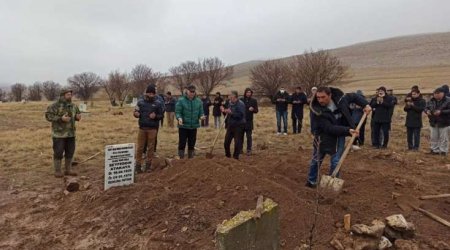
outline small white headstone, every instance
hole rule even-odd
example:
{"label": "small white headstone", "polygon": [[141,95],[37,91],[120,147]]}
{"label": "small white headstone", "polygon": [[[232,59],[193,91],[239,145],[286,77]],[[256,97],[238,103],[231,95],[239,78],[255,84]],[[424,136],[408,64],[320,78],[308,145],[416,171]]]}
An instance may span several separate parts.
{"label": "small white headstone", "polygon": [[135,143],[130,143],[126,144],[107,145],[105,148],[105,172],[104,189],[106,190],[110,188],[110,187],[128,185],[134,183],[135,157]]}
{"label": "small white headstone", "polygon": [[81,104],[79,104],[79,108],[80,112],[87,112],[87,105],[83,103]]}
{"label": "small white headstone", "polygon": [[134,97],[131,104],[129,105],[132,107],[136,106],[138,101],[139,100],[135,97]]}

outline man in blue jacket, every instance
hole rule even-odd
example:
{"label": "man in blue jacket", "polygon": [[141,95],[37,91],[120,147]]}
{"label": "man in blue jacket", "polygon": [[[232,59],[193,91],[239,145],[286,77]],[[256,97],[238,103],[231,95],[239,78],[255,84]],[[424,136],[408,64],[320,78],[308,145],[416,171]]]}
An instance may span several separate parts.
{"label": "man in blue jacket", "polygon": [[331,156],[330,174],[334,171],[340,159],[337,148],[338,142],[338,137],[349,136],[354,134],[358,135],[360,133],[355,130],[356,126],[351,116],[349,107],[351,103],[355,103],[360,106],[364,107],[364,111],[367,113],[371,111],[371,108],[366,100],[360,96],[354,93],[345,94],[340,90],[336,88],[326,87],[319,87],[314,97],[310,106],[312,117],[316,125],[314,129],[314,144],[313,157],[310,164],[308,179],[306,186],[313,188],[317,186],[318,169],[327,153]]}
{"label": "man in blue jacket", "polygon": [[147,155],[147,162],[145,168],[145,172],[150,170],[156,141],[157,133],[159,127],[160,121],[163,117],[163,112],[162,103],[156,99],[156,91],[155,86],[149,85],[143,98],[139,100],[135,108],[134,113],[134,117],[139,118],[138,122],[139,126],[138,136],[137,141],[137,151],[135,156],[136,160],[136,172],[141,174],[142,170],[142,163],[143,161],[142,156],[144,152],[144,147],[147,147],[146,153]]}
{"label": "man in blue jacket", "polygon": [[227,108],[222,107],[222,112],[226,113],[227,117],[225,121],[226,129],[227,129],[225,137],[224,145],[226,157],[231,158],[231,153],[230,149],[231,141],[234,140],[234,149],[233,158],[239,159],[239,155],[242,149],[243,140],[243,131],[245,127],[246,122],[245,115],[246,115],[245,104],[238,99],[238,95],[237,91],[231,91],[229,98],[229,107]]}

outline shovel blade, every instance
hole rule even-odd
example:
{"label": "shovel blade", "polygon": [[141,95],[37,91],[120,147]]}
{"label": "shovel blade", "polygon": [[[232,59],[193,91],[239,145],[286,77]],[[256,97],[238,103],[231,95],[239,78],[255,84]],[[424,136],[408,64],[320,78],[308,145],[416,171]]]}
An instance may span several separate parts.
{"label": "shovel blade", "polygon": [[332,190],[336,192],[340,192],[342,190],[344,182],[344,181],[345,180],[334,177],[326,175],[323,175],[321,178],[320,183],[320,187],[326,189]]}

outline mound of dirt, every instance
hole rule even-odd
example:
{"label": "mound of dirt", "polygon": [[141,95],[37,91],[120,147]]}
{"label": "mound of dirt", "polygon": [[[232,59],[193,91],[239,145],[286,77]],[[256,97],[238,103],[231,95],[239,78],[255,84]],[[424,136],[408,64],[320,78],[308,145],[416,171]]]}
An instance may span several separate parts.
{"label": "mound of dirt", "polygon": [[[174,160],[171,167],[149,173],[138,175],[135,184],[103,191],[102,165],[91,165],[79,170],[87,177],[80,178],[80,185],[88,189],[66,195],[62,191],[62,183],[56,182],[32,191],[21,188],[0,192],[0,207],[4,212],[0,218],[0,248],[51,249],[194,249],[215,249],[214,236],[216,225],[243,210],[254,209],[258,195],[270,198],[280,205],[281,246],[285,249],[293,249],[308,242],[311,236],[310,231],[314,224],[313,239],[314,249],[330,249],[329,243],[337,227],[341,227],[343,215],[350,213],[355,223],[370,221],[374,218],[400,212],[390,195],[392,191],[418,193],[415,188],[420,181],[421,189],[433,190],[432,185],[400,174],[412,170],[407,163],[375,158],[366,163],[357,160],[367,156],[357,151],[349,160],[352,164],[344,167],[352,170],[342,175],[346,182],[344,192],[337,196],[323,193],[318,196],[317,191],[303,186],[307,173],[309,153],[305,151],[274,154],[262,154],[244,158],[240,161],[218,157],[211,159],[199,157],[193,160]],[[409,218],[418,226],[419,238],[425,245],[434,239],[446,241],[440,230],[445,230],[442,226],[413,212]],[[430,207],[436,211],[449,209],[436,203]],[[396,176],[404,176],[400,186],[395,181]],[[316,197],[318,197],[319,208],[316,214]]]}

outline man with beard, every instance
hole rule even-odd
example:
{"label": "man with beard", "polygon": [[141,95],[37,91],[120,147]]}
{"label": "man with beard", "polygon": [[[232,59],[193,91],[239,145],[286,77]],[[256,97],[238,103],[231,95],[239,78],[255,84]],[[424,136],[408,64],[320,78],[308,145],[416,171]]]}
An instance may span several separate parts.
{"label": "man with beard", "polygon": [[72,163],[75,150],[75,145],[76,129],[75,122],[81,120],[81,113],[78,107],[72,101],[72,90],[65,88],[61,90],[61,91],[59,100],[49,106],[48,107],[45,116],[47,120],[52,123],[53,153],[53,161],[55,173],[54,172],[55,177],[60,178],[64,176],[61,170],[62,158],[65,157],[65,169],[64,174],[74,176],[78,175],[72,170]]}
{"label": "man with beard", "polygon": [[244,97],[241,98],[241,100],[245,105],[245,117],[246,121],[243,132],[242,136],[246,135],[247,141],[247,156],[250,156],[252,151],[252,133],[254,126],[253,122],[253,118],[254,114],[258,113],[258,106],[257,101],[256,99],[252,97],[253,93],[253,92],[250,88],[246,88],[245,90]]}

